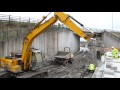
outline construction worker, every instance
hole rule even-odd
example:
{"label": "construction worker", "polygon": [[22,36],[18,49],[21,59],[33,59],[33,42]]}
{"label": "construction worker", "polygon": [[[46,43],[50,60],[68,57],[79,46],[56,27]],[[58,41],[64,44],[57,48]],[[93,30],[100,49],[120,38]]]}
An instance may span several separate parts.
{"label": "construction worker", "polygon": [[95,69],[95,65],[94,64],[90,64],[88,70],[88,72],[93,73]]}
{"label": "construction worker", "polygon": [[87,65],[82,68],[86,68],[86,70],[82,73],[80,77],[83,78],[91,73],[94,73],[95,69],[95,65],[93,64],[89,64],[89,66]]}
{"label": "construction worker", "polygon": [[111,48],[112,56],[115,60],[116,59],[118,58],[118,53],[119,53],[117,49],[113,47]]}

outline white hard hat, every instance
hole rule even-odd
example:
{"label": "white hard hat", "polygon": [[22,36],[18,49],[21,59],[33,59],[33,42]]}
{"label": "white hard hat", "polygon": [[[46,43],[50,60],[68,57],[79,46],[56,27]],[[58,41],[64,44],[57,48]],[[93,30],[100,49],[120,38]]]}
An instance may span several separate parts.
{"label": "white hard hat", "polygon": [[113,45],[112,48],[114,48]]}

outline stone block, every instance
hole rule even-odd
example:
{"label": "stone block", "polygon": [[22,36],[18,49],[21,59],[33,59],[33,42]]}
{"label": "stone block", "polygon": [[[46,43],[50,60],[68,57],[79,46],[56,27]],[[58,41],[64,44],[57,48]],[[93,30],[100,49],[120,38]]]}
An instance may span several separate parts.
{"label": "stone block", "polygon": [[114,71],[112,70],[107,69],[103,72],[105,73],[103,74],[114,75]]}
{"label": "stone block", "polygon": [[108,75],[106,74],[102,77],[105,78],[115,78],[114,75]]}
{"label": "stone block", "polygon": [[111,70],[117,70],[117,67],[113,66],[112,65]]}
{"label": "stone block", "polygon": [[111,68],[111,63],[106,63],[106,68]]}

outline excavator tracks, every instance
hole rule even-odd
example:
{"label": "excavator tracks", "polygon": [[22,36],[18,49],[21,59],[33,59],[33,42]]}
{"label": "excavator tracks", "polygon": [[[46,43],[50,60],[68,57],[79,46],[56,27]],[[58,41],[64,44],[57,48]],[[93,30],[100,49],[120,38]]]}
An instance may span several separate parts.
{"label": "excavator tracks", "polygon": [[55,72],[59,70],[64,66],[60,65],[62,66],[56,65],[50,65],[52,64],[45,66],[37,70],[31,71],[24,73],[22,75],[15,77],[18,78],[49,78],[51,75],[57,73]]}
{"label": "excavator tracks", "polygon": [[4,71],[1,71],[0,74],[0,78],[4,78],[9,77],[9,73]]}
{"label": "excavator tracks", "polygon": [[0,68],[0,78],[12,78],[11,74],[8,72]]}

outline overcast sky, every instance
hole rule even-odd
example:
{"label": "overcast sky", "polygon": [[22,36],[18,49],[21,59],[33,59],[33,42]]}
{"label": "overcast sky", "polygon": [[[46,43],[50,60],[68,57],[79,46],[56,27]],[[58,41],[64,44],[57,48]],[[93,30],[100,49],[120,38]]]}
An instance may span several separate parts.
{"label": "overcast sky", "polygon": [[[112,25],[113,26],[113,30],[119,30],[120,32],[120,12],[64,12],[68,14],[69,14],[75,18],[76,19],[83,24],[84,24],[85,27],[95,28],[102,29],[112,29]],[[41,20],[42,18],[42,16],[46,15],[50,12],[0,12],[0,14],[3,14],[17,16],[26,17],[35,18]],[[53,16],[54,12],[53,14],[52,12],[48,18],[51,18],[49,17]],[[112,20],[112,16],[113,14],[113,18]]]}

